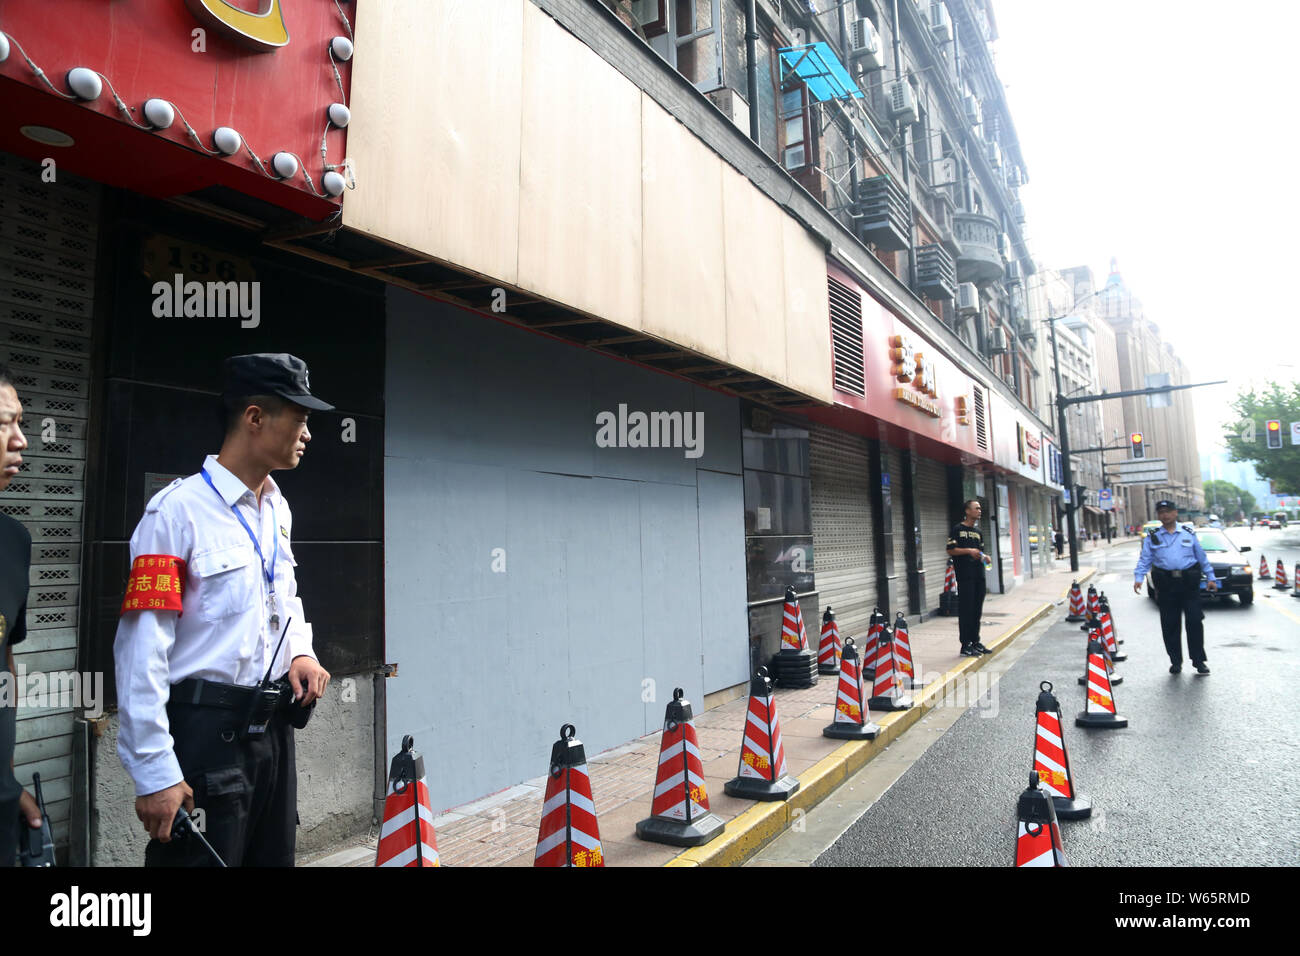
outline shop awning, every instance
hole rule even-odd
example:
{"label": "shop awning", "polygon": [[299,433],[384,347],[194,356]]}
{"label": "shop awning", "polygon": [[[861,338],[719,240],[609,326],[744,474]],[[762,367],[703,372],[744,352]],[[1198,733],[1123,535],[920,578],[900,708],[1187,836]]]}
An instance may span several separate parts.
{"label": "shop awning", "polygon": [[1099,516],[1105,513],[1100,508],[1093,506],[1085,504],[1083,507],[1086,512]]}
{"label": "shop awning", "polygon": [[810,44],[779,49],[782,60],[782,78],[792,72],[806,83],[811,97],[818,101],[863,97],[863,94],[829,45],[823,41]]}

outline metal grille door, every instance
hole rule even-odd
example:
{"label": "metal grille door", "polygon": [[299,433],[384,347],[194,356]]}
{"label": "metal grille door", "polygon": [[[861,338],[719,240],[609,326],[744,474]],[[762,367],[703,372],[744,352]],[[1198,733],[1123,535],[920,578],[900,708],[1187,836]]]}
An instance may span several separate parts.
{"label": "metal grille door", "polygon": [[[876,556],[873,550],[867,448],[866,441],[861,437],[824,426],[813,426],[810,436],[812,513],[812,527],[816,560],[815,576],[820,608],[833,607],[842,636],[864,636],[871,611],[876,603]],[[806,621],[811,631],[820,630],[821,622]]]}
{"label": "metal grille door", "polygon": [[[76,711],[88,690],[74,700],[71,676],[76,666],[90,366],[95,241],[98,217],[98,185],[59,173],[55,182],[42,182],[40,165],[0,152],[0,359],[11,368],[23,407],[28,448],[21,471],[0,498],[0,511],[22,521],[33,540],[26,641],[15,648],[15,665],[28,676],[21,692],[14,770],[19,782],[30,788],[33,772],[39,773],[57,846],[67,846],[72,791],[72,743]],[[32,680],[38,674],[62,673],[60,680]]]}
{"label": "metal grille door", "polygon": [[904,486],[902,462],[902,456],[899,450],[893,447],[882,447],[882,465],[886,461],[892,490],[892,537],[894,552],[894,566],[897,589],[896,598],[897,606],[892,610],[906,613],[910,605],[910,583],[907,571],[906,550],[906,536],[912,532],[906,527],[904,503]]}
{"label": "metal grille door", "polygon": [[957,518],[949,516],[947,497],[947,474],[944,464],[917,456],[915,486],[916,504],[921,531],[921,554],[926,573],[925,604],[927,611],[937,609],[942,591],[947,557],[946,546],[948,533]]}

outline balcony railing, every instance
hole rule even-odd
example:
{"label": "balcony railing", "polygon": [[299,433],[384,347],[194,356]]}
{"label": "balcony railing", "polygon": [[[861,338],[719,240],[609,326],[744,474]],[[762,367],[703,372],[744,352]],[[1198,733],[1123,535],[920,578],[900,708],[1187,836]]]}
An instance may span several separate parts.
{"label": "balcony railing", "polygon": [[957,282],[972,282],[979,286],[985,286],[1002,278],[1004,271],[1003,260],[999,248],[1000,227],[996,221],[986,216],[965,212],[957,212],[954,216],[954,232],[961,251],[956,260]]}

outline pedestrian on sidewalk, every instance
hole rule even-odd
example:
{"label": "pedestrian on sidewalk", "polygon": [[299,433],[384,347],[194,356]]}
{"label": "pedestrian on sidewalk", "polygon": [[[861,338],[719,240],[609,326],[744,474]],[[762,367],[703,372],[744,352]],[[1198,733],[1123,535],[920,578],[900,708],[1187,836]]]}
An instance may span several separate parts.
{"label": "pedestrian on sidewalk", "polygon": [[986,592],[983,541],[977,523],[982,514],[982,507],[978,499],[969,499],[963,504],[964,518],[951,529],[947,543],[947,552],[952,558],[958,585],[959,629],[962,656],[975,657],[993,652],[979,641],[980,620]]}
{"label": "pedestrian on sidewalk", "polygon": [[1143,541],[1140,558],[1134,572],[1134,592],[1139,593],[1147,571],[1151,572],[1159,609],[1164,642],[1171,661],[1170,674],[1181,672],[1182,656],[1182,616],[1186,618],[1188,655],[1199,676],[1209,675],[1204,649],[1203,620],[1199,586],[1202,573],[1206,576],[1208,590],[1214,594],[1218,586],[1214,571],[1190,525],[1177,525],[1177,505],[1168,499],[1156,502],[1156,511],[1163,527],[1152,529]]}
{"label": "pedestrian on sidewalk", "polygon": [[1063,531],[1058,527],[1055,532],[1054,539],[1056,554],[1058,559],[1063,557],[1064,543],[1064,536]]}

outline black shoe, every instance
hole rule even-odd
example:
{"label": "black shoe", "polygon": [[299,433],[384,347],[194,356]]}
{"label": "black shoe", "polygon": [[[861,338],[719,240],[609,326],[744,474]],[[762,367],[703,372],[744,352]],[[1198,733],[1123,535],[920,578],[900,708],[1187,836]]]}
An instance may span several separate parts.
{"label": "black shoe", "polygon": [[1169,671],[1170,674],[1179,674],[1181,671],[1181,664],[1171,664]]}
{"label": "black shoe", "polygon": [[1211,673],[1206,663],[1202,662],[1195,665],[1198,676],[1207,676]]}
{"label": "black shoe", "polygon": [[963,644],[961,650],[960,655],[966,657],[977,657],[981,656],[981,652],[977,650],[975,645],[971,644]]}
{"label": "black shoe", "polygon": [[982,654],[992,654],[993,650],[985,646],[981,643],[978,642],[973,645],[974,648]]}

